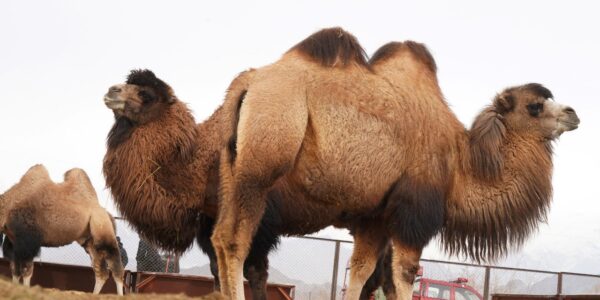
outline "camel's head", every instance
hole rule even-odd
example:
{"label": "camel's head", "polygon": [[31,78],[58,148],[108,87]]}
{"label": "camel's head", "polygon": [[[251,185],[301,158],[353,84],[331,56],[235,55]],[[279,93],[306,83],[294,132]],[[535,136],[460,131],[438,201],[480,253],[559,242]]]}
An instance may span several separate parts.
{"label": "camel's head", "polygon": [[177,100],[171,88],[164,82],[155,76],[153,72],[149,70],[132,70],[128,76],[126,83],[112,86],[104,97],[104,102],[106,106],[112,110],[117,118],[124,117],[137,124],[143,124],[151,121],[158,117],[169,106]]}
{"label": "camel's head", "polygon": [[574,109],[568,106],[554,102],[552,93],[548,89],[541,85],[536,83],[531,83],[525,85],[509,88],[505,90],[494,99],[493,108],[498,114],[502,116],[502,120],[508,131],[512,131],[518,134],[539,137],[545,140],[552,140],[557,138],[564,132],[577,129],[580,121]]}

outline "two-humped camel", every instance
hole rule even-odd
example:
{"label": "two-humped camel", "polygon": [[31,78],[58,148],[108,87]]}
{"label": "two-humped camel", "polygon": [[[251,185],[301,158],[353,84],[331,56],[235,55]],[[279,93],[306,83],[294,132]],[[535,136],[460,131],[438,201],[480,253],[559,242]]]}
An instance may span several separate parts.
{"label": "two-humped camel", "polygon": [[267,203],[268,195],[274,190],[300,207],[329,207],[305,222],[319,224],[324,219],[341,221],[364,220],[363,224],[354,228],[355,248],[352,258],[348,299],[357,299],[361,287],[372,272],[379,253],[389,238],[393,244],[393,281],[399,299],[410,299],[412,286],[422,249],[440,231],[443,245],[451,253],[464,254],[476,259],[489,259],[505,253],[509,246],[519,246],[545,216],[551,197],[551,142],[564,132],[577,128],[579,121],[574,110],[551,100],[552,92],[537,83],[504,89],[476,118],[470,130],[466,130],[450,110],[438,86],[434,59],[423,45],[414,42],[392,43],[382,47],[367,64],[361,47],[351,35],[339,29],[328,29],[310,37],[293,48],[276,62],[255,71],[239,110],[229,119],[238,121],[231,134],[235,139],[227,151],[221,152],[220,169],[222,198],[212,240],[216,250],[222,291],[232,299],[243,299],[242,266]]}
{"label": "two-humped camel", "polygon": [[123,295],[123,280],[124,272],[117,240],[114,219],[98,202],[96,193],[86,173],[81,169],[71,169],[64,174],[64,182],[54,183],[43,165],[35,165],[28,170],[17,183],[0,196],[0,232],[6,235],[3,245],[3,254],[9,260],[13,281],[17,284],[22,278],[24,284],[29,286],[33,271],[33,259],[39,252],[41,247],[58,247],[70,244],[75,241],[80,244],[91,257],[95,278],[94,294],[99,293],[112,271],[118,294]]}

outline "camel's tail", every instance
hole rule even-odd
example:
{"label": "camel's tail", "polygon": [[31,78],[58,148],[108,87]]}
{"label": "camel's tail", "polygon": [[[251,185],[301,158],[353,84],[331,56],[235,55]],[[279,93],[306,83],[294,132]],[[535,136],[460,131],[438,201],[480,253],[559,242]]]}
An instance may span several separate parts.
{"label": "camel's tail", "polygon": [[33,209],[27,208],[19,208],[12,211],[9,216],[8,221],[5,227],[5,233],[7,237],[2,246],[4,257],[11,261],[14,261],[15,265],[16,276],[20,276],[25,264],[32,261],[40,252],[43,237],[40,228],[35,222],[35,217]]}
{"label": "camel's tail", "polygon": [[116,228],[113,217],[107,212],[102,207],[93,212],[90,221],[90,230],[95,249],[105,257],[110,257],[119,256],[118,244],[116,238]]}
{"label": "camel's tail", "polygon": [[254,70],[250,69],[241,73],[233,80],[228,88],[225,100],[225,109],[231,112],[231,127],[230,131],[224,131],[232,133],[228,142],[227,147],[229,154],[230,163],[233,164],[237,154],[237,128],[239,120],[240,110],[244,99],[250,85],[250,81],[254,74]]}

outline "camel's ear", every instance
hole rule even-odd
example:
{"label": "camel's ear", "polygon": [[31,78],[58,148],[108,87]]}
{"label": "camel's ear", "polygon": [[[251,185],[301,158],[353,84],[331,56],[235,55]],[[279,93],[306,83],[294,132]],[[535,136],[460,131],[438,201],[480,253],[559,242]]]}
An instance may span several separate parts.
{"label": "camel's ear", "polygon": [[504,93],[499,94],[494,100],[493,104],[497,112],[501,114],[504,114],[513,110],[515,104],[515,100],[513,95],[511,93],[507,92],[502,92]]}
{"label": "camel's ear", "polygon": [[171,104],[177,101],[177,97],[173,95],[169,97],[167,101],[168,104]]}
{"label": "camel's ear", "polygon": [[503,158],[501,152],[501,147],[506,133],[506,129],[502,119],[503,117],[497,112],[496,101],[493,106],[487,108],[478,115],[473,124],[469,132],[470,142],[471,166],[476,175],[484,179],[492,180],[497,178],[500,174],[503,166]]}

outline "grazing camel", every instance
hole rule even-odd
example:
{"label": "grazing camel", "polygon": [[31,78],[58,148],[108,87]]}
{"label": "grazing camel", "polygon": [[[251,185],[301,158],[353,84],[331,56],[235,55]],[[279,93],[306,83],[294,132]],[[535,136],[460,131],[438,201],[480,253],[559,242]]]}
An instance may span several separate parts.
{"label": "grazing camel", "polygon": [[266,206],[269,193],[277,189],[283,199],[292,195],[305,195],[292,198],[300,210],[316,205],[330,205],[328,209],[305,222],[318,222],[322,219],[366,220],[354,229],[355,248],[351,261],[349,299],[358,299],[361,287],[372,272],[376,261],[389,238],[392,242],[393,280],[396,293],[400,299],[410,299],[413,283],[422,249],[440,231],[443,244],[450,254],[463,254],[475,259],[493,259],[505,253],[509,246],[519,246],[545,215],[551,199],[551,142],[563,133],[577,128],[579,120],[573,109],[550,100],[552,93],[540,84],[528,84],[504,89],[476,118],[470,130],[465,129],[448,107],[438,86],[434,59],[423,45],[413,42],[391,43],[383,47],[366,64],[360,45],[343,30],[335,28],[317,33],[295,46],[274,63],[255,70],[241,105],[230,119],[238,121],[231,134],[235,139],[233,147],[221,152],[220,167],[222,200],[212,239],[217,257],[222,290],[230,299],[243,299],[242,265]]}
{"label": "grazing camel", "polygon": [[53,183],[44,165],[35,165],[26,172],[17,184],[0,196],[0,227],[6,236],[3,246],[4,256],[9,259],[13,282],[18,283],[22,277],[24,285],[29,286],[33,271],[33,259],[39,252],[41,247],[58,247],[70,244],[74,241],[80,244],[91,257],[95,278],[94,294],[98,294],[112,271],[118,294],[123,295],[123,279],[124,273],[116,237],[116,226],[111,215],[99,205],[96,193],[86,173],[80,169],[71,169],[64,174],[64,183]]}
{"label": "grazing camel", "polygon": [[[207,120],[200,124],[196,124],[186,105],[177,99],[171,87],[148,70],[134,70],[129,74],[126,83],[112,86],[104,98],[105,103],[115,114],[115,122],[109,133],[103,169],[107,184],[120,212],[144,238],[164,249],[181,253],[191,246],[196,237],[202,250],[209,256],[216,286],[219,290],[217,261],[210,238],[217,214],[219,181],[219,160],[224,147],[235,146],[235,138],[229,136],[237,120],[228,119],[241,103],[248,81],[253,75],[253,71],[244,72],[234,80],[230,86],[223,105]],[[295,201],[289,201],[281,196],[285,186],[270,192],[266,211],[244,266],[244,275],[249,280],[253,300],[266,299],[266,285],[268,274],[268,253],[277,246],[280,235],[301,235],[315,232],[334,223],[335,219],[318,217],[329,209],[330,205],[297,206]],[[302,198],[301,193],[294,198]]]}

